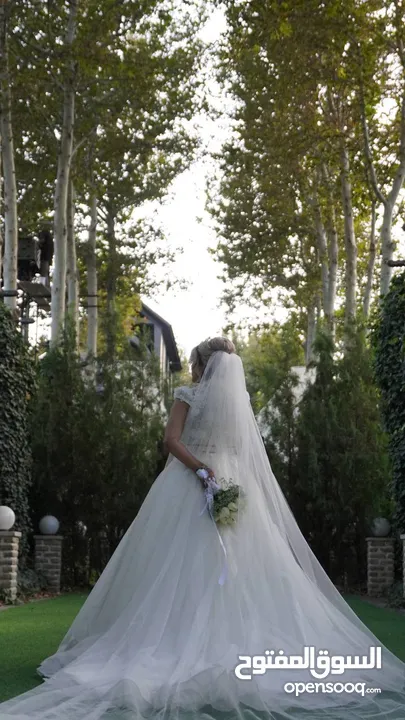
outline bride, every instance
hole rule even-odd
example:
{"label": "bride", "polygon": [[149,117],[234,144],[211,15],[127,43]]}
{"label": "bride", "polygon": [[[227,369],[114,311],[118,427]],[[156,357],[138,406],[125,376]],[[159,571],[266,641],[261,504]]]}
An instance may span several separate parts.
{"label": "bride", "polygon": [[[0,720],[295,720],[300,717],[309,720],[405,719],[405,665],[378,641],[345,602],[319,564],[302,535],[271,470],[247,394],[242,362],[230,340],[219,337],[200,343],[191,354],[193,386],[177,388],[164,439],[170,454],[166,465],[55,654],[44,661],[38,670],[46,680],[42,685],[0,705]],[[234,525],[217,525],[207,507],[205,491],[215,477],[219,485],[232,481],[242,488],[245,500]]]}

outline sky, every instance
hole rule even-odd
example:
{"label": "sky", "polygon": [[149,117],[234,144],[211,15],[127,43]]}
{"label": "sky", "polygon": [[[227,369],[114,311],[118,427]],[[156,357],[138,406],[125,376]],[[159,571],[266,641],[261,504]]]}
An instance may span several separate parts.
{"label": "sky", "polygon": [[[208,248],[216,246],[216,239],[210,217],[205,208],[206,198],[205,188],[208,168],[203,159],[197,159],[192,166],[175,180],[170,190],[170,198],[162,205],[150,204],[150,214],[156,211],[159,222],[164,231],[170,250],[182,249],[171,266],[170,275],[187,282],[187,290],[174,286],[168,291],[158,291],[151,297],[143,296],[143,301],[172,325],[177,344],[188,355],[193,347],[206,337],[220,334],[226,323],[225,308],[220,302],[223,284],[218,277],[222,268],[208,252]],[[226,120],[218,123],[204,117],[196,119],[203,144],[211,151],[218,151],[229,133]],[[222,12],[216,11],[211,16],[202,33],[205,41],[216,42],[225,28],[225,19]],[[220,88],[214,82],[209,85],[210,100],[217,104]],[[158,265],[153,273],[159,279],[166,268]]]}
{"label": "sky", "polygon": [[205,182],[204,169],[200,163],[196,164],[176,180],[173,187],[173,199],[159,210],[159,219],[167,237],[170,248],[182,247],[182,253],[177,255],[175,261],[171,267],[171,274],[187,281],[187,289],[173,287],[167,292],[159,291],[151,297],[143,297],[144,302],[162,316],[172,325],[177,344],[189,355],[192,347],[207,337],[219,334],[226,323],[225,308],[219,306],[223,284],[218,278],[220,267],[209,253],[208,248],[215,245],[215,236],[209,226],[209,219],[204,209],[205,198],[204,193]]}

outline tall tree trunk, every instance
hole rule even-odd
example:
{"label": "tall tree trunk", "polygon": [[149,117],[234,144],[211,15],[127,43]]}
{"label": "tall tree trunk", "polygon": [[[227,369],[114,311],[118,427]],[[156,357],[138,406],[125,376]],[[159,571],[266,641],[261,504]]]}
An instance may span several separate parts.
{"label": "tall tree trunk", "polygon": [[[405,53],[403,29],[403,16],[402,18],[403,6],[398,0],[395,0],[394,4],[395,8],[395,23],[394,21],[397,54],[402,68],[402,88],[399,143],[399,163],[396,171],[391,189],[388,195],[385,199],[383,222],[381,232],[381,247],[382,263],[381,268],[380,291],[381,296],[385,296],[388,292],[393,270],[387,263],[393,259],[393,254],[395,247],[391,236],[393,214],[398,198],[400,192],[403,186],[405,178]],[[373,173],[373,184],[377,186],[376,175],[373,166],[371,162]],[[370,158],[371,153],[369,149]]]}
{"label": "tall tree trunk", "polygon": [[393,258],[395,248],[395,244],[392,239],[392,223],[393,215],[399,193],[404,181],[405,175],[405,162],[403,162],[398,169],[393,186],[385,201],[384,206],[383,221],[381,229],[381,255],[382,257],[380,283],[380,292],[381,296],[385,296],[388,292],[393,270],[388,264]]}
{"label": "tall tree trunk", "polygon": [[[316,240],[316,246],[321,269],[321,282],[322,292],[317,301],[320,305],[327,323],[328,328],[333,337],[334,334],[334,315],[336,296],[337,268],[338,258],[338,246],[335,216],[333,204],[328,197],[329,204],[327,222],[323,221],[321,206],[317,190],[312,194],[306,195],[307,202],[312,207]],[[326,168],[322,168],[322,173],[328,186],[329,181]],[[316,181],[316,187],[319,187],[319,183],[321,179],[321,171],[318,171]],[[312,311],[309,313],[310,323],[312,323]]]}
{"label": "tall tree trunk", "polygon": [[117,317],[116,302],[117,274],[118,270],[117,265],[117,253],[115,231],[115,215],[110,208],[107,214],[107,232],[108,252],[107,275],[107,296],[106,319],[106,343],[107,357],[111,362],[114,358],[116,353],[117,333]]}
{"label": "tall tree trunk", "polygon": [[88,233],[87,258],[87,290],[88,296],[87,300],[88,316],[87,350],[90,357],[97,358],[98,309],[97,302],[97,295],[98,291],[97,284],[97,269],[96,248],[97,226],[97,196],[93,189],[90,201],[90,225]]}
{"label": "tall tree trunk", "polygon": [[[69,76],[65,82],[64,90],[63,121],[57,167],[57,172],[54,203],[54,264],[52,284],[51,319],[51,344],[57,344],[60,337],[60,332],[63,326],[65,314],[66,284],[67,230],[67,209],[69,178],[72,158],[75,109],[74,67],[72,63]],[[78,0],[70,0],[68,27],[65,40],[65,47],[71,47],[75,39],[77,22],[77,8]]]}
{"label": "tall tree trunk", "polygon": [[336,225],[335,210],[333,205],[331,205],[330,212],[330,221],[328,220],[327,230],[329,263],[329,282],[328,284],[329,290],[327,306],[325,313],[329,329],[333,338],[335,335],[335,310],[337,290],[338,253],[338,237]]}
{"label": "tall tree trunk", "polygon": [[10,2],[1,2],[0,7],[0,132],[2,140],[2,155],[4,179],[4,219],[3,282],[5,291],[11,294],[5,297],[5,304],[15,313],[17,306],[17,277],[18,255],[18,227],[17,204],[17,194],[11,109],[11,97],[8,54],[8,24],[10,9]]}
{"label": "tall tree trunk", "polygon": [[323,164],[323,174],[327,191],[327,213],[325,225],[327,237],[329,270],[328,279],[328,295],[325,313],[328,327],[333,340],[335,336],[335,311],[337,287],[338,261],[339,257],[338,238],[335,208],[329,173],[327,166]]}
{"label": "tall tree trunk", "polygon": [[352,201],[352,190],[350,178],[350,163],[349,156],[346,144],[342,141],[340,154],[341,166],[341,183],[344,220],[345,249],[346,253],[346,268],[345,275],[346,295],[345,318],[347,324],[356,317],[357,281],[357,247],[355,234]]}
{"label": "tall tree trunk", "polygon": [[373,200],[372,206],[371,223],[370,234],[369,255],[367,271],[367,278],[363,302],[363,313],[366,318],[368,318],[370,309],[371,298],[372,292],[374,271],[376,258],[376,202]]}
{"label": "tall tree trunk", "polygon": [[315,355],[313,347],[316,335],[317,323],[317,310],[319,302],[319,298],[317,294],[313,299],[308,309],[307,322],[307,333],[305,349],[305,363],[307,367],[314,359]]}
{"label": "tall tree trunk", "polygon": [[68,307],[68,315],[74,326],[76,342],[78,345],[79,339],[79,273],[77,263],[76,238],[75,235],[75,193],[72,181],[69,184],[68,201],[67,224],[67,272],[66,277],[67,285]]}
{"label": "tall tree trunk", "polygon": [[319,260],[321,267],[322,295],[322,306],[325,316],[327,315],[329,300],[329,279],[328,254],[327,237],[325,227],[323,222],[321,210],[318,197],[313,201],[313,206],[317,243],[317,247]]}

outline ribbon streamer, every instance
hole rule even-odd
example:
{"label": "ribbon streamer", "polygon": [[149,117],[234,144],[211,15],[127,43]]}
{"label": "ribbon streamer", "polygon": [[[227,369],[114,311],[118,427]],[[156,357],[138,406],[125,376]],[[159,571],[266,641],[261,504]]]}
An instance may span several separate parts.
{"label": "ribbon streamer", "polygon": [[205,490],[205,495],[206,501],[203,509],[199,514],[200,517],[207,510],[214,524],[225,558],[224,565],[219,578],[218,582],[221,586],[225,583],[227,572],[227,552],[213,515],[214,495],[221,489],[215,479],[209,477],[208,472],[203,469],[197,471],[197,475],[202,479],[205,480],[206,485]]}

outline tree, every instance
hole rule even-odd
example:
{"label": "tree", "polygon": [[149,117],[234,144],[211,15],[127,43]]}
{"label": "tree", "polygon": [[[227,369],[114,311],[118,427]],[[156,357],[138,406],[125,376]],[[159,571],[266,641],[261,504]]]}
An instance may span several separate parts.
{"label": "tree", "polygon": [[157,360],[141,355],[136,361],[128,349],[123,351],[115,364],[111,365],[99,360],[97,364],[98,383],[88,382],[76,351],[74,334],[69,329],[64,333],[62,345],[52,349],[41,362],[39,372],[39,386],[33,409],[32,428],[33,469],[32,507],[35,523],[46,512],[57,515],[66,541],[63,582],[70,586],[88,582],[91,570],[99,574],[138,511],[154,479],[158,453],[158,442],[162,432],[161,398],[157,380]]}
{"label": "tree", "polygon": [[79,337],[79,273],[77,257],[75,222],[75,205],[76,197],[72,179],[69,184],[67,207],[67,255],[66,274],[67,296],[67,315],[71,320],[75,329],[76,340],[78,341]]}
{"label": "tree", "polygon": [[295,319],[289,319],[285,324],[276,323],[250,331],[246,340],[237,337],[238,353],[242,359],[245,371],[247,387],[255,413],[257,413],[268,405],[287,377],[292,367],[302,365],[304,361],[303,336]]}
{"label": "tree", "polygon": [[[64,60],[62,67],[62,82],[63,104],[61,133],[57,165],[54,204],[54,244],[55,250],[52,287],[52,314],[51,337],[52,344],[58,342],[65,315],[66,281],[67,271],[68,199],[70,176],[74,144],[75,102],[78,63],[74,56],[74,48],[77,32],[79,0],[69,0],[66,30],[63,42],[62,53]],[[70,224],[72,228],[72,218]]]}
{"label": "tree", "polygon": [[405,273],[394,276],[389,290],[376,317],[372,336],[375,354],[375,371],[382,398],[381,408],[385,427],[389,437],[389,448],[393,466],[392,487],[392,493],[396,506],[394,519],[397,529],[404,533],[405,523],[405,451],[404,428],[405,423],[404,380],[405,312]]}
{"label": "tree", "polygon": [[[125,3],[117,9],[116,0],[82,2],[66,0],[61,10],[55,4],[21,3],[21,14],[13,29],[14,84],[18,90],[17,115],[21,132],[18,156],[24,172],[23,212],[33,219],[43,203],[36,188],[42,181],[46,189],[47,213],[51,212],[49,199],[53,196],[55,257],[52,314],[52,342],[57,343],[64,316],[67,246],[68,214],[68,187],[74,181],[78,206],[84,202],[94,210],[94,194],[97,201],[98,213],[111,240],[111,261],[117,223],[126,221],[133,208],[149,199],[161,199],[174,176],[189,164],[196,143],[184,123],[192,118],[199,88],[196,72],[201,54],[196,32],[201,22],[201,13],[197,5],[179,15],[176,0],[149,0],[143,4]],[[94,290],[94,263],[90,288]],[[52,172],[57,181],[52,191]],[[89,145],[93,153],[89,167]],[[110,282],[112,308],[114,290]],[[31,173],[35,182],[26,182]],[[35,88],[34,100],[30,88]]]}
{"label": "tree", "polygon": [[191,381],[191,377],[189,368],[188,357],[185,352],[179,349],[179,354],[182,367],[182,371],[174,373],[173,387],[178,387],[184,385],[189,385]]}
{"label": "tree", "polygon": [[88,233],[88,240],[86,250],[87,288],[87,315],[88,319],[87,342],[87,353],[90,358],[97,358],[97,353],[98,308],[97,302],[98,292],[97,267],[97,258],[96,253],[97,231],[98,212],[97,197],[91,185],[90,202],[90,213]]}
{"label": "tree", "polygon": [[[232,138],[223,148],[219,177],[214,185],[212,210],[220,236],[216,257],[225,264],[225,278],[234,285],[224,296],[230,305],[240,294],[254,301],[274,302],[276,292],[287,307],[293,306],[308,317],[308,347],[310,351],[315,326],[322,318],[332,335],[343,304],[347,335],[360,310],[368,314],[375,287],[376,257],[376,211],[369,165],[363,154],[364,136],[361,127],[361,81],[359,46],[365,56],[363,78],[363,94],[367,99],[367,114],[379,139],[373,146],[387,177],[392,147],[386,125],[380,114],[381,104],[402,90],[402,71],[390,52],[393,42],[403,32],[393,3],[332,0],[326,4],[316,2],[273,2],[241,4],[230,0],[225,4],[229,28],[220,55],[221,77],[234,102]],[[399,120],[397,115],[390,126],[397,133]]]}
{"label": "tree", "polygon": [[11,506],[16,516],[15,529],[23,532],[21,547],[22,559],[26,559],[28,543],[27,535],[31,528],[31,516],[29,504],[29,497],[31,482],[31,466],[32,462],[29,431],[30,419],[30,401],[35,392],[35,368],[20,334],[16,328],[12,314],[4,303],[0,303],[0,401],[2,409],[0,420],[0,504]]}
{"label": "tree", "polygon": [[[395,246],[392,237],[393,216],[405,178],[405,53],[404,8],[398,0],[392,2],[379,3],[384,12],[383,21],[379,20],[375,42],[380,44],[382,61],[379,73],[376,78],[375,68],[370,66],[370,47],[374,42],[367,36],[360,36],[357,43],[359,102],[364,141],[364,152],[368,175],[375,198],[383,207],[383,219],[381,227],[381,250],[382,260],[380,282],[380,293],[383,297],[388,291],[392,273],[389,263],[393,258]],[[375,102],[376,82],[380,83],[380,102],[389,98],[394,100],[396,107],[389,133],[389,146],[380,149],[372,139],[370,131],[370,124],[376,133],[381,132],[377,117],[378,109]],[[378,165],[385,175],[383,183],[378,181]],[[381,168],[381,159],[386,166]],[[392,160],[395,156],[396,168]]]}
{"label": "tree", "polygon": [[365,538],[372,518],[378,510],[382,498],[386,496],[390,473],[387,451],[387,440],[380,423],[378,395],[374,382],[370,352],[365,343],[363,333],[358,331],[353,334],[345,356],[339,360],[333,358],[333,346],[330,338],[321,335],[317,341],[316,381],[307,388],[301,402],[295,438],[297,446],[295,461],[294,482],[290,496],[293,511],[306,537],[324,568],[333,579],[342,585],[365,578]]}
{"label": "tree", "polygon": [[9,66],[9,35],[10,15],[13,9],[13,0],[6,0],[0,4],[0,124],[2,163],[4,178],[3,184],[4,190],[4,249],[0,256],[0,279],[2,275],[1,269],[3,264],[3,279],[5,291],[5,303],[11,310],[15,310],[17,306],[17,267],[18,243],[17,193],[12,116],[11,105],[11,82]]}
{"label": "tree", "polygon": [[[86,347],[89,334],[89,311],[96,311],[97,323],[93,327],[97,356],[104,357],[107,353],[112,358],[122,352],[134,332],[134,322],[141,308],[141,295],[150,295],[167,282],[167,277],[163,277],[158,283],[149,271],[157,262],[165,263],[169,276],[174,254],[166,249],[165,237],[160,228],[149,221],[141,218],[137,222],[130,220],[124,225],[118,225],[115,233],[114,258],[114,312],[112,316],[108,298],[109,283],[111,278],[109,239],[103,231],[101,224],[94,242],[97,246],[94,251],[95,272],[94,276],[97,283],[97,298],[92,291],[87,300],[87,313],[82,313],[80,325],[80,347]],[[80,296],[87,296],[89,281],[89,252],[88,241],[79,246]],[[96,356],[87,352],[88,362],[92,363]]]}

